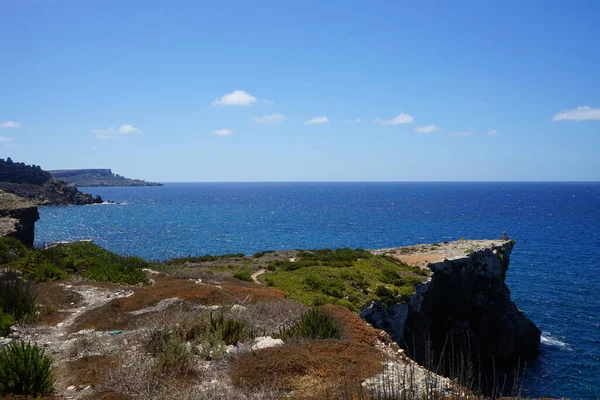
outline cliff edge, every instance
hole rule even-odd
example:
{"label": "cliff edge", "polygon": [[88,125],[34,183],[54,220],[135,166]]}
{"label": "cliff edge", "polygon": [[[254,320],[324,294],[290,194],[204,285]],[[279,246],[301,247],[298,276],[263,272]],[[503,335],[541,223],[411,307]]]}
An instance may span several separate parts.
{"label": "cliff edge", "polygon": [[34,242],[34,224],[39,218],[37,207],[32,203],[13,194],[0,191],[0,237],[9,236],[13,237],[21,241],[27,246],[32,247]]}
{"label": "cliff edge", "polygon": [[512,301],[505,279],[514,242],[498,240],[460,240],[455,242],[376,250],[374,254],[390,257],[407,264],[429,269],[432,273],[426,283],[418,285],[417,292],[404,304],[385,306],[378,302],[373,302],[361,312],[361,316],[376,327],[384,329],[419,362],[425,362],[426,358],[445,363],[452,349],[468,355],[474,363],[483,369],[512,364],[517,360],[533,359],[537,356],[541,332]]}

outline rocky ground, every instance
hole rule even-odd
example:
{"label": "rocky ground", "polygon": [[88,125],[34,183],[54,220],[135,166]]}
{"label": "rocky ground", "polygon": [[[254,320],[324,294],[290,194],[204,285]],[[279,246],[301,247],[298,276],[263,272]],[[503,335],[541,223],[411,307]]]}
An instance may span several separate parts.
{"label": "rocky ground", "polygon": [[[409,391],[417,397],[426,392],[445,394],[454,387],[452,383],[429,372],[408,359],[386,334],[369,326],[344,307],[324,306],[344,327],[344,341],[285,342],[272,337],[278,330],[295,322],[308,307],[285,299],[282,292],[253,282],[242,282],[225,279],[182,278],[147,269],[151,286],[126,287],[114,284],[77,281],[36,284],[33,288],[42,307],[41,319],[37,324],[14,326],[10,337],[0,340],[3,346],[13,340],[32,342],[44,347],[52,357],[56,397],[76,399],[124,398],[165,399],[177,398],[236,399],[279,398],[283,395],[295,398],[341,398],[341,391],[357,393],[387,390],[391,387]],[[176,326],[191,317],[195,317],[208,310],[221,310],[251,324],[256,333],[236,346],[227,346],[222,357],[194,357],[193,374],[182,376],[156,375],[154,360],[147,350],[147,344],[153,333],[166,326]]]}

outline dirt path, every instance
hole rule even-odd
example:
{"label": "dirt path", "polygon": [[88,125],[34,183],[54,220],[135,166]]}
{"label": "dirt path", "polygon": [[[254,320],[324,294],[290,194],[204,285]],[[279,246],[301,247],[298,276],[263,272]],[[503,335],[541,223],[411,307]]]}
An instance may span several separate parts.
{"label": "dirt path", "polygon": [[258,276],[266,272],[266,270],[264,269],[260,269],[251,275],[252,281],[257,284],[262,285],[262,283],[257,280]]}

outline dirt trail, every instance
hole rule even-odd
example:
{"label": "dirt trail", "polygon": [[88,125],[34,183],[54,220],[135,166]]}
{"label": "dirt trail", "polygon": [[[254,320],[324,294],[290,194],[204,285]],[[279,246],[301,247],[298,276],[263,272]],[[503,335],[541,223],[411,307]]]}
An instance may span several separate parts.
{"label": "dirt trail", "polygon": [[258,281],[258,276],[266,272],[266,270],[264,269],[260,269],[251,275],[252,281],[257,284],[262,285],[262,283]]}

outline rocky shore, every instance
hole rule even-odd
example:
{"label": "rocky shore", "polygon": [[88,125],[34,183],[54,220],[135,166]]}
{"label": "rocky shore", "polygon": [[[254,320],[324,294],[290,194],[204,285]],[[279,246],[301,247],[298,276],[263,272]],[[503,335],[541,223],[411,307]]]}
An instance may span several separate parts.
{"label": "rocky shore", "polygon": [[9,236],[13,237],[21,241],[28,247],[33,246],[34,240],[34,233],[35,223],[39,218],[39,214],[37,208],[33,203],[10,193],[0,191],[0,237]]}

